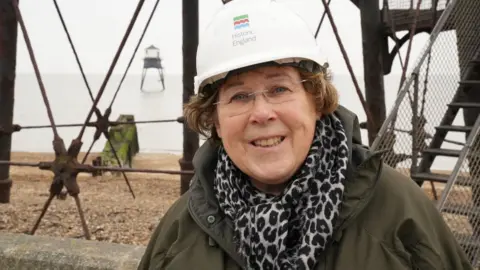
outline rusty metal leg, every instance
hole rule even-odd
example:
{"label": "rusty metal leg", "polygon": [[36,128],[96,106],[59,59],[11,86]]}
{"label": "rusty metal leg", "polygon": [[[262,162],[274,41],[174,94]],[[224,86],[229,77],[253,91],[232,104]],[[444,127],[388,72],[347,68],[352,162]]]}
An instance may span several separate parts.
{"label": "rusty metal leg", "polygon": [[[196,50],[197,48],[199,35],[198,30],[199,19],[198,10],[198,0],[182,0],[182,9],[183,47],[183,105],[189,102],[191,96],[194,95],[194,77],[196,73]],[[181,170],[193,170],[192,161],[194,155],[199,146],[199,136],[194,132],[185,124],[183,126],[183,156],[179,162]],[[192,175],[181,175],[181,194],[185,193],[188,190]]]}
{"label": "rusty metal leg", "polygon": [[[0,180],[0,203],[9,203],[10,201],[10,196],[12,184],[12,180],[10,178],[6,178],[8,179]],[[7,167],[9,166],[5,166],[3,167]]]}
{"label": "rusty metal leg", "polygon": [[37,219],[33,227],[30,232],[31,235],[34,235],[40,223],[49,207],[52,201],[55,196],[55,194],[51,193],[48,198],[43,207],[41,213]]}
{"label": "rusty metal leg", "polygon": [[367,105],[371,118],[367,120],[369,145],[371,145],[376,137],[382,125],[386,118],[386,110],[383,71],[383,56],[382,54],[384,41],[384,37],[379,34],[383,26],[381,20],[379,2],[378,0],[367,0],[359,2],[359,6],[361,18],[362,40],[364,73],[365,91],[365,96]]}
{"label": "rusty metal leg", "polygon": [[[10,0],[0,0],[0,129],[8,130],[12,130],[14,105],[14,87],[16,63],[17,26],[14,9]],[[10,168],[7,164],[0,167],[0,203],[10,203],[10,192],[12,185],[9,173]],[[9,161],[11,148],[11,132],[0,133],[0,160]]]}
{"label": "rusty metal leg", "polygon": [[79,196],[77,194],[73,196],[75,200],[77,207],[79,215],[84,233],[86,239],[89,240],[91,239],[91,236],[85,219]]}
{"label": "rusty metal leg", "polygon": [[160,81],[162,85],[162,91],[165,90],[164,77],[163,71],[160,69],[158,69],[158,70]]}
{"label": "rusty metal leg", "polygon": [[31,235],[34,235],[39,225],[50,205],[53,199],[54,198],[60,194],[64,186],[62,181],[60,177],[59,176],[55,176],[51,184],[49,192],[50,192],[49,196],[42,209],[41,213],[37,219],[33,227],[30,232]]}
{"label": "rusty metal leg", "polygon": [[142,76],[141,81],[140,90],[142,91],[144,90],[143,87],[146,74],[147,69],[146,71],[145,67],[142,72]]}

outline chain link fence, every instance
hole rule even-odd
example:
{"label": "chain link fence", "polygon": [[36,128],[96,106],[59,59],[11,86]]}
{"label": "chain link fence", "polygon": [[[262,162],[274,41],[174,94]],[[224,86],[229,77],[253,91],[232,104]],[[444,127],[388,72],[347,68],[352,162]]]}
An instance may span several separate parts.
{"label": "chain link fence", "polygon": [[[469,67],[474,59],[480,59],[480,0],[451,0],[447,1],[425,1],[421,3],[421,9],[431,9],[437,3],[438,20],[422,52],[416,62],[413,69],[399,93],[396,101],[371,148],[385,151],[384,158],[386,163],[407,175],[417,172],[422,158],[422,152],[427,149],[435,133],[442,128],[441,123],[449,105],[454,100],[458,102],[480,102],[480,83],[476,88],[471,88],[472,93],[466,94],[462,91],[457,91],[465,79],[480,81],[480,71],[477,75]],[[460,109],[452,125],[458,126],[454,132],[449,132],[441,145],[441,149],[451,149],[450,153],[460,153],[458,158],[453,155],[437,156],[429,171],[433,173],[449,175],[447,184],[431,183],[433,190],[442,194],[438,207],[459,242],[465,250],[473,263],[478,264],[480,245],[480,180],[480,139],[476,139],[478,134],[476,119],[480,109],[474,108],[469,110]],[[412,1],[388,0],[389,9],[414,9],[420,0]],[[403,19],[392,16],[393,20]]]}
{"label": "chain link fence", "polygon": [[445,8],[451,1],[452,0],[380,0],[383,5],[386,1],[391,10],[392,9],[415,9],[415,8],[420,1],[421,1],[420,6],[421,9],[429,9],[434,8],[436,4],[438,10],[441,10]]}
{"label": "chain link fence", "polygon": [[[467,10],[458,12],[458,8],[454,9],[453,5],[446,11],[451,13],[441,17],[414,66],[413,71],[406,81],[396,100],[394,105],[377,139],[373,144],[373,148],[387,151],[384,156],[386,163],[406,174],[410,174],[410,168],[418,166],[420,159],[420,153],[427,147],[441,120],[459,85],[460,78],[459,57],[457,53],[457,39],[454,31],[443,31],[447,21],[463,12],[473,13]],[[448,139],[447,145],[460,150],[464,144],[465,138],[458,135]],[[474,32],[475,23],[471,22],[470,30]],[[461,52],[472,57],[474,52]],[[442,160],[442,163],[450,163],[455,160]],[[388,2],[405,3],[410,1],[393,1]],[[408,9],[410,4],[405,5]]]}
{"label": "chain link fence", "polygon": [[[388,10],[405,11],[403,12],[395,12],[391,14],[393,21],[401,23],[406,21],[411,23],[415,16],[415,11],[418,4],[420,4],[420,8],[423,12],[418,16],[418,21],[431,21],[431,17],[434,16],[433,12],[437,11],[437,15],[440,15],[441,13],[450,2],[452,0],[380,0],[384,10]],[[424,12],[429,10],[431,12]]]}
{"label": "chain link fence", "polygon": [[464,249],[474,265],[479,266],[480,236],[480,183],[478,179],[480,171],[480,141],[478,138],[478,129],[480,121],[474,127],[474,132],[472,132],[467,140],[467,146],[463,151],[450,176],[449,182],[445,188],[443,196],[439,203],[439,208],[454,234],[457,239]]}

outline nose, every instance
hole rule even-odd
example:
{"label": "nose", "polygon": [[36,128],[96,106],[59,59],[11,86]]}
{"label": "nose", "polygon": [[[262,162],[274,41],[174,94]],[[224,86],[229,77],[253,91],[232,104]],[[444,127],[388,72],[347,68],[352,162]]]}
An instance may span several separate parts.
{"label": "nose", "polygon": [[261,124],[277,119],[277,116],[271,104],[266,100],[264,95],[260,94],[259,94],[254,97],[256,98],[250,102],[254,103],[252,104],[253,108],[251,110],[249,122]]}

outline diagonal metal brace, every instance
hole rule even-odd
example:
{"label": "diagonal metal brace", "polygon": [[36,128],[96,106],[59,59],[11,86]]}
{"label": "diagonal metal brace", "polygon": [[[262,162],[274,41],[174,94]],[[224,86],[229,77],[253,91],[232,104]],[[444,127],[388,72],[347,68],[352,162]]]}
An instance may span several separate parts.
{"label": "diagonal metal brace", "polygon": [[45,203],[41,213],[30,233],[33,235],[37,229],[42,219],[49,207],[54,197],[59,197],[62,193],[63,187],[65,187],[69,195],[75,199],[77,207],[86,239],[90,239],[90,234],[79,199],[80,188],[77,181],[77,176],[79,172],[79,163],[77,159],[82,143],[77,140],[73,140],[68,150],[65,147],[63,140],[57,137],[53,142],[55,154],[55,158],[53,162],[43,162],[39,163],[39,168],[52,171],[54,174],[53,180],[50,187],[50,195]]}
{"label": "diagonal metal brace", "polygon": [[[107,108],[103,116],[100,111],[96,106],[94,111],[98,119],[94,123],[96,130],[94,134],[93,141],[91,147],[93,147],[93,145],[100,137],[103,134],[110,146],[113,151],[113,153],[118,164],[121,166],[121,162],[115,149],[111,141],[110,136],[108,132],[110,126],[113,126],[111,122],[109,121],[109,117],[112,111],[111,107]],[[126,174],[122,171],[123,178],[124,178],[126,183],[133,198],[135,199],[135,195],[128,178]],[[82,164],[85,162],[90,151],[90,149],[83,159]],[[77,142],[78,138],[71,142],[73,147],[73,143],[81,143]],[[77,154],[78,156],[78,151]]]}

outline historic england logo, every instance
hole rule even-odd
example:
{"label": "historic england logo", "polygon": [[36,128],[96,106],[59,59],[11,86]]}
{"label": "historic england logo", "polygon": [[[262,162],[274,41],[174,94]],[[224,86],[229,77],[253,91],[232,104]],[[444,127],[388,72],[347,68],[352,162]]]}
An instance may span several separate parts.
{"label": "historic england logo", "polygon": [[249,19],[247,14],[239,16],[233,18],[234,22],[234,29],[236,30],[249,27]]}

